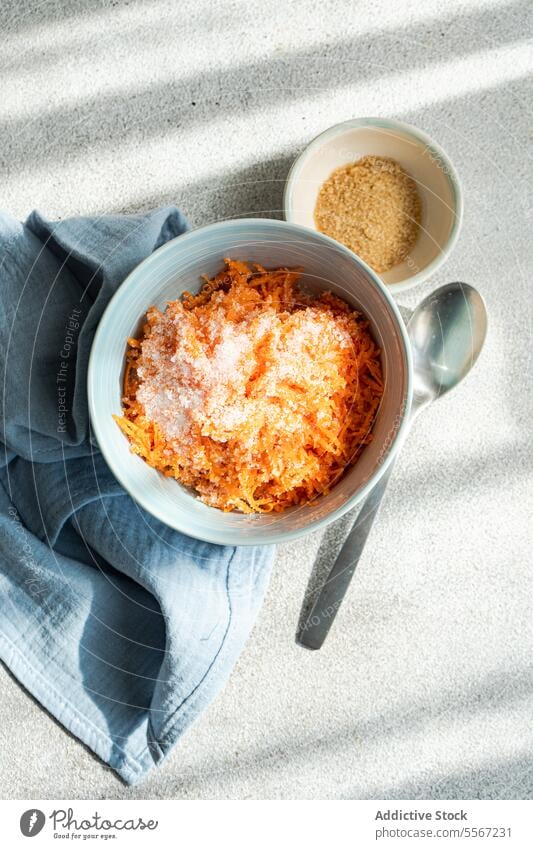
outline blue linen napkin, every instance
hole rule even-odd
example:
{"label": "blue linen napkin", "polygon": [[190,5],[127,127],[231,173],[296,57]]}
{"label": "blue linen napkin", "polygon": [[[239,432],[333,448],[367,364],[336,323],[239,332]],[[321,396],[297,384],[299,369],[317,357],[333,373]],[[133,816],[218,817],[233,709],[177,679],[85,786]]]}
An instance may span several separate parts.
{"label": "blue linen napkin", "polygon": [[2,419],[0,470],[0,659],[44,707],[129,783],[135,783],[164,758],[181,735],[224,685],[253,625],[270,573],[274,548],[222,547],[197,541],[168,528],[141,509],[119,486],[90,438],[86,391],[86,369],[93,333],[109,299],[132,268],[157,247],[188,229],[184,218],[175,207],[166,207],[144,215],[83,218],[48,223],[35,211],[24,224],[0,214],[0,351]]}

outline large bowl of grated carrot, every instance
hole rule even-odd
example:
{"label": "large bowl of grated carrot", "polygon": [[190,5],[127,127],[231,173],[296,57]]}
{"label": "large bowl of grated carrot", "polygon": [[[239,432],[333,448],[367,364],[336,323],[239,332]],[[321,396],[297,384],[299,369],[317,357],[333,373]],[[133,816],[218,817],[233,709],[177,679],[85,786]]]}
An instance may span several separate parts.
{"label": "large bowl of grated carrot", "polygon": [[248,219],[218,223],[188,233],[160,248],[132,272],[112,298],[98,326],[89,363],[88,394],[92,428],[105,459],[124,488],[152,515],[174,528],[198,539],[223,544],[272,543],[292,539],[333,521],[358,503],[386,471],[401,441],[411,401],[412,369],[406,331],[394,302],[374,272],[346,248],[318,232],[282,221]]}

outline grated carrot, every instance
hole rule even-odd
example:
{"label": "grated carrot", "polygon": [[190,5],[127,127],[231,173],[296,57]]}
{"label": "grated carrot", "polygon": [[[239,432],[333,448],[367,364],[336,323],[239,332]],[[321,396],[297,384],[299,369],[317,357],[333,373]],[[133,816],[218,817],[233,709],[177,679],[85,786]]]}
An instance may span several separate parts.
{"label": "grated carrot", "polygon": [[329,491],[372,438],[372,427],[383,392],[380,352],[370,333],[367,320],[330,292],[314,298],[299,290],[300,270],[282,268],[270,270],[226,259],[226,268],[204,284],[197,296],[186,292],[181,299],[169,302],[164,312],[151,307],[140,339],[128,339],[124,380],[123,415],[114,417],[131,444],[131,450],[160,472],[195,490],[204,502],[219,509],[247,512],[279,512],[291,506],[302,505]]}

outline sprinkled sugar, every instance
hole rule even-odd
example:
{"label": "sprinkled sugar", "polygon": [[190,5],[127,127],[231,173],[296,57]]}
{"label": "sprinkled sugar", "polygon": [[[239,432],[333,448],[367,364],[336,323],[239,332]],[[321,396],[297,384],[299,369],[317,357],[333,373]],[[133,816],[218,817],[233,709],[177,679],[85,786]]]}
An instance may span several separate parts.
{"label": "sprinkled sugar", "polygon": [[116,420],[131,441],[132,449],[159,470],[196,489],[206,503],[226,510],[275,511],[306,502],[328,490],[371,438],[372,425],[383,389],[379,351],[368,331],[366,320],[337,298],[324,294],[316,299],[302,295],[297,286],[298,273],[284,269],[251,271],[246,265],[228,260],[226,268],[197,295],[170,302],[164,311],[150,309],[142,340],[132,340],[125,382],[125,416]]}

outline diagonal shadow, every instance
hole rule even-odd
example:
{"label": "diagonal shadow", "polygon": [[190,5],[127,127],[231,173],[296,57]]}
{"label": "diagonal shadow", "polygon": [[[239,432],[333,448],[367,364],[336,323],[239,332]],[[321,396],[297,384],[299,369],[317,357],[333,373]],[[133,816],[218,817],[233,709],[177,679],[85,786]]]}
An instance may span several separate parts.
{"label": "diagonal shadow", "polygon": [[[60,138],[62,160],[70,161],[97,142],[100,150],[122,144],[126,126],[130,143],[157,137],[164,131],[201,126],[213,121],[218,110],[220,118],[245,113],[253,99],[254,107],[274,105],[283,96],[286,102],[297,101],[305,89],[319,92],[368,80],[375,80],[391,72],[389,64],[376,58],[400,54],[400,70],[404,72],[465,55],[465,32],[469,34],[471,50],[487,45],[487,31],[495,34],[489,46],[498,47],[516,41],[516,21],[521,20],[521,32],[533,9],[527,0],[518,0],[505,6],[457,15],[449,15],[429,25],[423,23],[382,33],[371,33],[334,42],[319,49],[315,46],[250,62],[224,70],[208,70],[178,79],[163,80],[144,88],[126,92],[108,93],[84,99],[71,106],[56,107],[34,117],[5,119],[0,126],[0,132],[16,144],[18,168],[39,161],[42,154],[42,139]],[[0,161],[5,168],[12,156],[9,144],[3,148]],[[141,116],[134,124],[132,115]]]}
{"label": "diagonal shadow", "polygon": [[469,770],[453,770],[421,781],[413,780],[394,785],[385,785],[374,789],[371,795],[364,794],[357,788],[341,793],[341,799],[422,799],[426,800],[453,799],[495,799],[524,800],[533,798],[533,755],[519,755],[511,758],[499,758],[484,766]]}
{"label": "diagonal shadow", "polygon": [[[45,26],[70,24],[73,17],[75,25],[70,27],[70,37],[57,44],[48,46],[40,45],[39,56],[39,70],[46,71],[67,55],[74,56],[81,49],[89,48],[91,57],[96,59],[106,54],[111,40],[116,44],[122,40],[128,45],[137,33],[144,43],[167,33],[172,21],[178,30],[174,9],[171,17],[166,9],[162,15],[159,0],[146,0],[136,4],[128,2],[122,6],[110,0],[80,0],[68,3],[52,0],[28,5],[27,11],[21,13],[20,3],[7,0],[2,5],[2,29],[5,41],[23,32],[29,40]],[[205,5],[200,4],[187,10],[186,31],[188,35],[193,29],[195,37],[213,30],[220,32],[239,20],[248,0],[232,0],[231,7],[221,4],[217,6],[207,0]],[[35,53],[35,48],[30,42],[21,44],[16,56],[7,60],[2,69],[17,73],[18,69],[25,70]],[[143,17],[132,20],[116,31],[113,26],[118,19],[111,17],[114,11],[121,13],[126,7],[135,11],[143,10]],[[83,25],[98,22],[101,30],[97,34],[94,27],[88,35]],[[205,11],[206,5],[209,7],[209,15]]]}
{"label": "diagonal shadow", "polygon": [[183,182],[171,184],[164,192],[158,191],[151,194],[144,193],[128,198],[127,203],[106,208],[106,214],[138,212],[162,205],[175,204],[187,210],[191,223],[196,223],[188,210],[200,207],[202,211],[201,220],[197,223],[202,225],[217,221],[238,217],[259,216],[273,218],[283,218],[283,209],[282,198],[287,174],[298,151],[293,147],[293,151],[251,164],[241,169],[234,169],[229,173],[213,176],[184,185]]}
{"label": "diagonal shadow", "polygon": [[89,15],[106,10],[108,6],[105,0],[75,0],[69,4],[63,3],[57,3],[57,0],[40,0],[36,3],[28,4],[25,11],[18,0],[2,0],[2,30],[4,38],[12,34],[29,29],[33,30],[41,26],[56,22],[63,22],[71,16],[75,19],[76,26],[82,25],[83,19]]}
{"label": "diagonal shadow", "polygon": [[[456,724],[475,718],[481,712],[491,710],[510,711],[525,700],[533,698],[533,665],[520,669],[508,669],[494,672],[465,688],[458,694],[451,689],[404,708],[336,726],[333,732],[309,734],[303,739],[289,735],[278,743],[239,753],[238,759],[230,756],[212,760],[203,768],[199,765],[203,784],[215,785],[230,773],[233,780],[245,781],[252,774],[277,772],[282,764],[309,764],[309,758],[341,756],[349,748],[363,752],[365,747],[389,739],[393,741],[421,731],[430,723],[449,715]],[[363,789],[353,790],[356,798],[402,798],[401,791],[417,794],[411,798],[445,798],[435,795],[440,782],[451,798],[493,798],[489,795],[471,796],[466,786],[475,787],[476,775],[474,770],[467,785],[468,773],[451,773],[446,783],[436,780],[427,787],[422,784],[410,783],[397,787],[383,787],[370,795],[363,795]],[[511,774],[511,769],[494,767],[495,772],[507,777],[506,787],[510,790],[515,784],[524,791],[524,784],[521,779],[525,769],[529,769],[529,759],[527,764],[516,763],[517,774]],[[191,776],[183,775],[178,782],[175,791],[190,784]],[[533,798],[533,785],[528,784],[529,795],[520,798]],[[484,792],[481,777],[477,776],[479,792]],[[342,797],[351,798],[349,789]]]}
{"label": "diagonal shadow", "polygon": [[[305,145],[291,144],[280,149],[268,159],[253,162],[239,169],[233,166],[200,179],[186,178],[177,182],[169,182],[163,191],[160,186],[152,193],[131,191],[123,202],[96,209],[95,212],[103,214],[141,211],[163,204],[177,204],[185,211],[191,223],[197,226],[216,220],[254,215],[283,218],[282,198],[285,180],[293,161]],[[399,110],[394,116],[431,130],[432,125],[443,125],[456,141],[458,147],[462,146],[466,155],[474,155],[489,169],[498,167],[490,151],[479,146],[465,130],[450,126],[449,117],[467,100],[470,105],[471,96],[454,96],[417,110]],[[509,98],[509,86],[500,84],[485,88],[478,107],[483,116],[494,115],[496,120],[503,102]],[[514,82],[512,89],[517,101],[527,102],[531,82],[524,78]],[[517,152],[523,153],[524,141],[514,136],[511,128],[501,126],[509,144],[515,144]],[[500,170],[500,176],[508,182],[510,203],[516,195],[516,181],[513,175]],[[491,199],[483,194],[482,204],[491,204]],[[471,200],[476,187],[470,186]]]}

